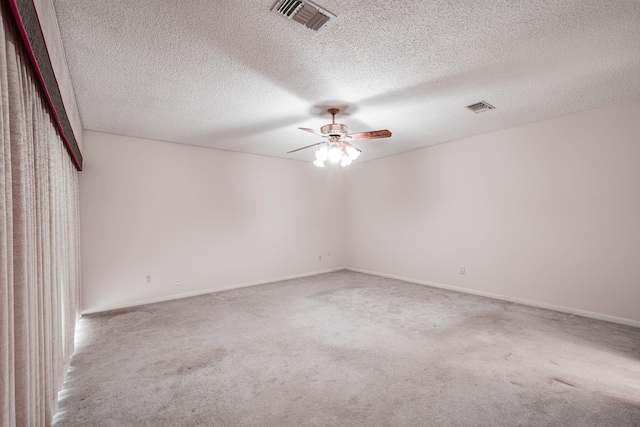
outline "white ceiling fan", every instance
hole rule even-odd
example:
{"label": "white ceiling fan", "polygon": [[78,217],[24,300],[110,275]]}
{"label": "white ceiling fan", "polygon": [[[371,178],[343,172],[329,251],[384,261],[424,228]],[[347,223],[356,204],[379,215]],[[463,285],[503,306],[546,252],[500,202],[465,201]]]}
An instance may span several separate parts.
{"label": "white ceiling fan", "polygon": [[316,151],[316,159],[313,163],[320,167],[325,167],[324,162],[328,160],[334,163],[341,162],[341,166],[347,166],[360,155],[361,150],[351,144],[351,141],[358,140],[367,140],[391,137],[392,133],[388,130],[379,130],[349,134],[347,125],[341,124],[335,122],[335,116],[340,110],[336,108],[329,108],[328,113],[332,115],[332,123],[322,126],[319,131],[307,128],[298,128],[304,131],[312,133],[326,139],[326,140],[290,151],[288,153],[296,152],[308,148],[323,144],[327,144]]}

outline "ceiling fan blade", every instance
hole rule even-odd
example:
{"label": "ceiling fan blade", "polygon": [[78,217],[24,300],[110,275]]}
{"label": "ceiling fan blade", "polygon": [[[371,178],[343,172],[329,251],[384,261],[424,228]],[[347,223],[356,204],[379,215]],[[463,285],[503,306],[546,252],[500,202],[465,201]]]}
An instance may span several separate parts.
{"label": "ceiling fan blade", "polygon": [[312,129],[306,128],[298,128],[298,129],[315,134],[315,135],[323,137],[325,137],[327,136],[318,131]]}
{"label": "ceiling fan blade", "polygon": [[365,132],[356,133],[348,135],[352,140],[367,140],[374,139],[391,137],[392,133],[388,130],[384,129],[386,130],[381,130]]}
{"label": "ceiling fan blade", "polygon": [[303,147],[287,152],[287,154],[295,152],[308,148],[322,144],[326,143],[323,141],[324,142],[320,142]]}

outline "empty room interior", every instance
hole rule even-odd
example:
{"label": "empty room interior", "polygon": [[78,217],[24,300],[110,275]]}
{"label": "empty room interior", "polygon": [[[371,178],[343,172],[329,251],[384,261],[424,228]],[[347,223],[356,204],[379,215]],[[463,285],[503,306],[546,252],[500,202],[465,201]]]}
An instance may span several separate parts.
{"label": "empty room interior", "polygon": [[2,4],[1,153],[0,303],[1,426],[640,426],[640,1],[494,1],[271,0],[181,1],[8,0]]}

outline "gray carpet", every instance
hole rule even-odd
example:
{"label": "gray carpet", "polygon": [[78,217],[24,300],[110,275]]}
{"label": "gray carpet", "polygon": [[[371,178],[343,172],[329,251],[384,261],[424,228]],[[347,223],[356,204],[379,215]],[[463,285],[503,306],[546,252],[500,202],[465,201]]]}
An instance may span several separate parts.
{"label": "gray carpet", "polygon": [[79,340],[55,420],[55,426],[510,426],[640,426],[640,329],[348,271],[332,273],[82,317],[79,329]]}

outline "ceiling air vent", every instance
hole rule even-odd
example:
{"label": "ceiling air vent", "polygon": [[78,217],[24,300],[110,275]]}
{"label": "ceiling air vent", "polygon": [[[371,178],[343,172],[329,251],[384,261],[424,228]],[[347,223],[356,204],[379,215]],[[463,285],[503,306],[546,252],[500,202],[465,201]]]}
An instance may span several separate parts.
{"label": "ceiling air vent", "polygon": [[278,0],[274,5],[271,10],[276,13],[284,17],[304,25],[308,28],[317,31],[323,28],[328,22],[336,17],[336,16],[309,1],[293,0]]}
{"label": "ceiling air vent", "polygon": [[484,101],[480,101],[480,102],[470,105],[466,106],[466,108],[476,113],[479,113],[487,111],[493,109],[495,109],[495,107],[491,105]]}

